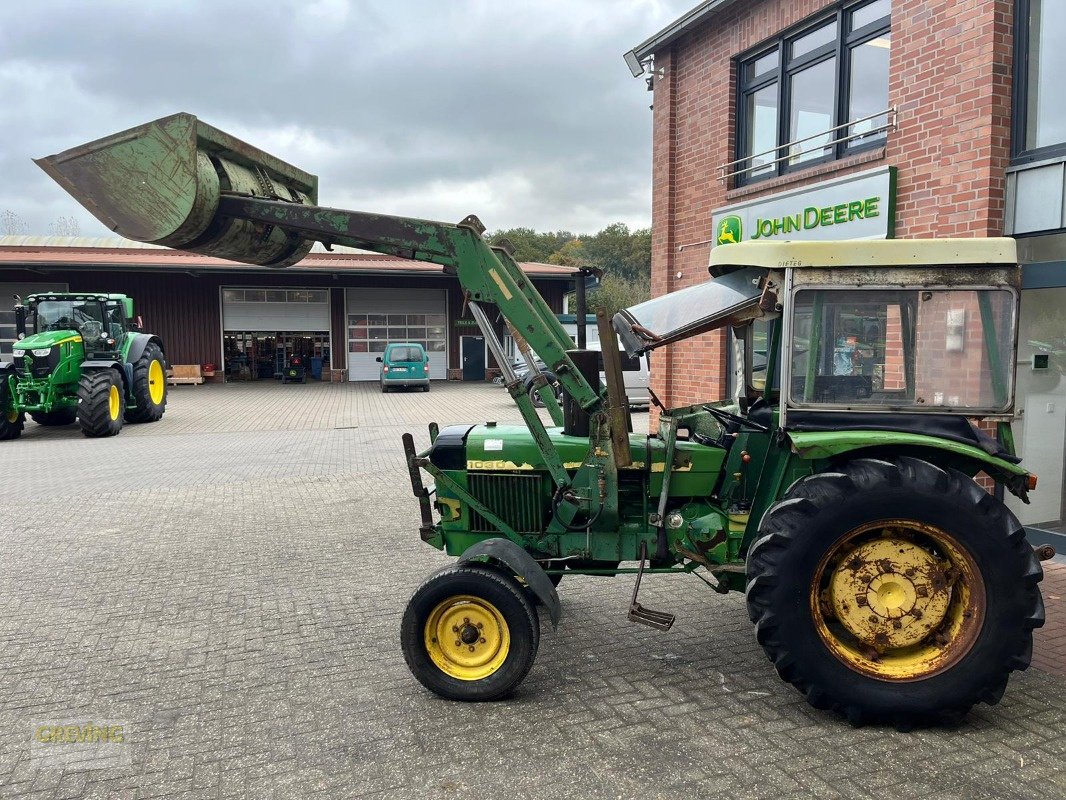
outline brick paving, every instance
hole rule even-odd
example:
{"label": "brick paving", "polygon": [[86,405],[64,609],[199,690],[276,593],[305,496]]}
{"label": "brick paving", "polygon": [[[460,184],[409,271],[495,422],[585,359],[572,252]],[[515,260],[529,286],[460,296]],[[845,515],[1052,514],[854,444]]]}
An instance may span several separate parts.
{"label": "brick paving", "polygon": [[1034,632],[1034,640],[1033,667],[1066,678],[1066,557],[1061,554],[1052,560],[1043,563],[1044,575],[1041,587],[1045,604],[1046,618],[1044,627]]}
{"label": "brick paving", "polygon": [[[1061,637],[1038,639],[1035,668],[1014,677],[1000,705],[979,707],[959,727],[903,733],[877,728],[856,729],[811,707],[776,675],[756,644],[739,595],[718,596],[686,575],[650,578],[641,593],[646,605],[676,612],[679,621],[666,635],[625,621],[631,581],[569,576],[560,587],[565,615],[557,633],[545,625],[538,659],[516,696],[505,702],[471,705],[445,702],[423,691],[404,667],[397,642],[405,600],[427,573],[448,559],[417,539],[417,513],[403,471],[398,435],[410,427],[425,444],[425,423],[516,417],[502,389],[438,384],[429,394],[377,395],[375,386],[294,386],[181,387],[162,423],[130,427],[114,440],[85,440],[74,430],[28,427],[24,439],[3,446],[20,473],[0,486],[4,522],[0,524],[0,798],[376,797],[381,798],[687,798],[719,795],[741,798],[1063,798],[1066,679],[1053,673]],[[90,769],[63,767],[28,744],[37,723],[86,721],[123,724],[125,763]],[[1059,617],[1063,568],[1052,563],[1046,588],[1049,623]]]}

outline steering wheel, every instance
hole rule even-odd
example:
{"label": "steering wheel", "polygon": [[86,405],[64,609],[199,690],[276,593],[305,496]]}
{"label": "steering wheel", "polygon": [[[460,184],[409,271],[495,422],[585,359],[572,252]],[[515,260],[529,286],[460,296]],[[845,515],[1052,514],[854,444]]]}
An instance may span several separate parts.
{"label": "steering wheel", "polygon": [[708,405],[702,407],[715,418],[720,423],[730,422],[742,427],[746,427],[761,432],[769,432],[769,428],[765,426],[727,411]]}

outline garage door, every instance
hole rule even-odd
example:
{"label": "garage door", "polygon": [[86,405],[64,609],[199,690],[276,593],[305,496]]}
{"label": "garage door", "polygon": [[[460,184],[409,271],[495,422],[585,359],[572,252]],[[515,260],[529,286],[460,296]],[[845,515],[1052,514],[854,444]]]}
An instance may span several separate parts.
{"label": "garage door", "polygon": [[17,295],[24,298],[28,295],[37,292],[62,292],[67,291],[67,284],[59,282],[51,283],[0,283],[0,354],[10,357],[13,343],[16,339],[15,318],[13,307],[14,301],[13,296]]}
{"label": "garage door", "polygon": [[384,353],[386,343],[404,341],[422,343],[430,357],[430,378],[444,380],[447,376],[447,324],[445,291],[430,289],[347,289],[348,328],[348,364],[350,380],[378,380],[379,366],[374,359]]}
{"label": "garage door", "polygon": [[329,330],[329,289],[241,288],[224,288],[223,293],[223,318],[225,331],[279,331],[296,332]]}

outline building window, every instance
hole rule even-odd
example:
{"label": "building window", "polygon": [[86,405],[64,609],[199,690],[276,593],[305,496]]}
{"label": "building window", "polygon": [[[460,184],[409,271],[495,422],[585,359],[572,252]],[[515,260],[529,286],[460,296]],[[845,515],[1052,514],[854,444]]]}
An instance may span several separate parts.
{"label": "building window", "polygon": [[1066,105],[1062,104],[1060,78],[1066,70],[1066,50],[1061,46],[1066,33],[1066,4],[1058,0],[1018,0],[1016,19],[1016,58],[1014,147],[1016,157],[1025,162],[1066,154]]}
{"label": "building window", "polygon": [[736,160],[724,171],[741,185],[883,144],[889,123],[888,80],[891,0],[865,0],[839,4],[832,13],[788,32],[738,59],[739,92]]}

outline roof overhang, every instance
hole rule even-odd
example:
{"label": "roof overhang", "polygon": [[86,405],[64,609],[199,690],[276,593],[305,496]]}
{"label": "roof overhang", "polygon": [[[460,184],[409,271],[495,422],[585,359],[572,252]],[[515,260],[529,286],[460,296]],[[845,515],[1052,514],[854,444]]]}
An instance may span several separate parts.
{"label": "roof overhang", "polygon": [[706,0],[670,24],[629,51],[623,56],[634,77],[639,77],[645,72],[644,63],[657,52],[709,19],[711,15],[737,2],[737,0]]}

